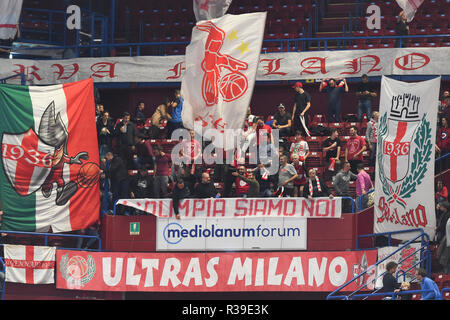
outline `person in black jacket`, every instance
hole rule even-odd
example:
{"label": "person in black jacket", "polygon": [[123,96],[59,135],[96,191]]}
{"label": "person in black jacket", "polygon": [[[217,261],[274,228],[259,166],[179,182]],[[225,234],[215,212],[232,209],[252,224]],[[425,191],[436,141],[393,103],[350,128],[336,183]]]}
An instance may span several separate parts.
{"label": "person in black jacket", "polygon": [[207,172],[203,172],[201,178],[201,182],[197,184],[197,185],[194,190],[194,197],[197,198],[213,198],[220,195],[214,185],[210,178],[209,174]]}
{"label": "person in black jacket", "polygon": [[315,169],[310,169],[308,172],[308,178],[306,184],[304,185],[303,192],[304,197],[311,199],[314,197],[326,197],[328,196],[331,200],[334,196],[333,195],[328,188],[325,182],[324,182],[317,176],[316,171]]}
{"label": "person in black jacket", "polygon": [[115,133],[117,140],[117,144],[119,149],[119,153],[121,157],[125,162],[127,169],[132,169],[132,155],[135,150],[135,145],[136,141],[137,133],[136,125],[130,120],[130,114],[127,112],[125,112],[122,121],[115,127]]}
{"label": "person in black jacket", "polygon": [[386,264],[386,272],[383,277],[383,286],[382,291],[385,292],[394,292],[396,293],[400,291],[400,285],[396,280],[394,276],[397,270],[398,265],[395,261],[391,261]]}
{"label": "person in black jacket", "polygon": [[191,197],[191,193],[188,187],[185,186],[182,178],[178,178],[175,186],[172,192],[172,202],[174,211],[176,218],[176,219],[180,219],[179,208],[179,204],[180,200]]}
{"label": "person in black jacket", "polygon": [[102,116],[98,118],[97,123],[97,132],[99,147],[100,157],[102,157],[108,152],[112,151],[112,142],[114,131],[114,124],[110,117],[109,112],[105,111]]}
{"label": "person in black jacket", "polygon": [[[120,199],[127,199],[129,196],[129,185],[128,172],[126,166],[124,162],[119,156],[115,156],[112,152],[107,152],[103,162],[101,168],[105,174],[106,178],[110,179],[111,185],[111,190],[113,198],[113,203]],[[123,206],[118,207],[118,214],[123,214],[125,210]]]}
{"label": "person in black jacket", "polygon": [[[152,198],[153,194],[153,178],[150,174],[149,176],[147,167],[143,166],[138,169],[138,173],[131,179],[130,186],[130,194],[132,199],[139,198]],[[135,214],[146,214],[143,210],[135,210]]]}

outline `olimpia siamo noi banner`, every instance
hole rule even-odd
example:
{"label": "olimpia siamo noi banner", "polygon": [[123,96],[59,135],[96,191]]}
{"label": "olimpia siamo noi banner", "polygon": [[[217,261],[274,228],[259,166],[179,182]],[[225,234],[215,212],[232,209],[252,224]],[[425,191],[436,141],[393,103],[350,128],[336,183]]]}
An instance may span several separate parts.
{"label": "olimpia siamo noi banner", "polygon": [[22,86],[7,84],[0,85],[0,132],[2,147],[2,157],[0,175],[0,198],[3,212],[2,229],[11,230],[47,232],[50,228],[54,232],[62,232],[83,229],[99,219],[100,199],[98,178],[100,174],[98,144],[96,139],[92,139],[96,134],[95,110],[93,80],[87,79],[78,82],[46,86]]}

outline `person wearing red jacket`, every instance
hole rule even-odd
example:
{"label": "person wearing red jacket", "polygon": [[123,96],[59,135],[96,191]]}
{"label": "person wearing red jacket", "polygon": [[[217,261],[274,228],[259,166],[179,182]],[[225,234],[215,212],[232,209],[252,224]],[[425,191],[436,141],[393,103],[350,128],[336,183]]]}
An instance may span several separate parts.
{"label": "person wearing red jacket", "polygon": [[[235,193],[236,197],[246,197],[249,190],[250,186],[249,184],[238,176],[235,180]],[[246,170],[244,166],[239,166],[238,171],[239,174],[246,177],[247,179],[247,175]]]}

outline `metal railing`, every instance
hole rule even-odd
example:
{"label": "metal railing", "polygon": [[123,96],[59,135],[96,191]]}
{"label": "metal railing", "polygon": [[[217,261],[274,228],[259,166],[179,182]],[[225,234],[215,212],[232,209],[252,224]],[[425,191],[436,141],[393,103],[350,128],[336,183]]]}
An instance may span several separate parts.
{"label": "metal railing", "polygon": [[[338,293],[344,291],[344,289],[361,278],[364,279],[364,276],[368,277],[372,272],[376,272],[378,265],[386,261],[399,252],[405,247],[415,242],[420,239],[421,243],[421,247],[399,261],[398,260],[398,265],[405,261],[420,251],[420,257],[419,261],[412,265],[408,270],[403,272],[403,276],[405,279],[406,272],[419,265],[427,270],[428,274],[431,269],[431,253],[429,247],[429,236],[421,229],[412,229],[410,230],[405,230],[401,231],[389,232],[390,236],[393,234],[399,234],[420,232],[418,236],[414,237],[395,250],[390,254],[381,260],[377,261],[375,264],[370,266],[364,271],[342,285],[327,296],[327,300],[334,300],[341,299],[348,300],[357,294],[368,298],[377,293],[381,288],[370,293],[358,294],[361,290],[368,289],[369,284],[373,282],[375,284],[376,280],[384,275],[386,271],[370,280],[370,282],[365,282],[357,289],[347,295],[335,295]],[[389,233],[381,233],[379,234],[375,234],[361,235],[357,237],[356,248],[359,251],[359,239],[365,237],[372,237],[387,234]],[[397,272],[396,278],[398,278],[402,272]]]}
{"label": "metal railing", "polygon": [[5,264],[1,256],[0,258],[0,280],[0,300],[4,300],[5,292],[6,275],[6,271]]}

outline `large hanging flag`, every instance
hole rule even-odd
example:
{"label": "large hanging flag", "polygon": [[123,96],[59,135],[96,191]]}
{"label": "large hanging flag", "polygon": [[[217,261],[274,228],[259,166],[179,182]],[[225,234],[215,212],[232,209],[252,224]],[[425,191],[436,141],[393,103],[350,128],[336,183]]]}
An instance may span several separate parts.
{"label": "large hanging flag", "polygon": [[61,232],[84,229],[99,219],[100,199],[98,179],[100,174],[98,145],[96,135],[95,109],[93,83],[92,78],[62,85],[36,86],[0,85],[0,136],[2,147],[2,160],[0,164],[0,199],[3,211],[2,230],[37,231],[45,232],[51,228],[53,232]]}
{"label": "large hanging flag", "polygon": [[21,13],[23,0],[2,0],[0,3],[0,39],[13,39],[17,31],[17,25],[19,22],[20,15]]}
{"label": "large hanging flag", "polygon": [[193,129],[201,128],[203,132],[208,129],[214,129],[221,133],[228,129],[240,129],[243,124],[252,95],[263,37],[266,16],[266,12],[259,12],[239,15],[226,15],[221,18],[198,22],[192,32],[191,42],[187,48],[185,60],[186,66],[185,74],[182,80],[181,93],[184,99],[182,115],[183,123],[186,128]]}
{"label": "large hanging flag", "polygon": [[193,6],[194,14],[196,18],[196,21],[205,20],[210,20],[215,18],[219,18],[225,15],[232,1],[233,0],[193,0]]}
{"label": "large hanging flag", "polygon": [[[394,80],[383,76],[381,84],[376,171],[374,217],[374,232],[377,233],[408,230],[422,228],[433,240],[436,224],[434,194],[434,152],[437,117],[436,107],[438,102],[440,83],[440,77],[422,82],[410,83]],[[397,239],[408,240],[419,234],[416,233],[403,233],[392,236]]]}
{"label": "large hanging flag", "polygon": [[55,257],[56,247],[36,246],[10,245],[4,245],[4,249],[6,281],[30,284],[47,284],[54,283]]}
{"label": "large hanging flag", "polygon": [[402,8],[406,16],[407,20],[407,22],[411,22],[413,19],[418,8],[424,1],[425,0],[396,0],[397,4]]}

